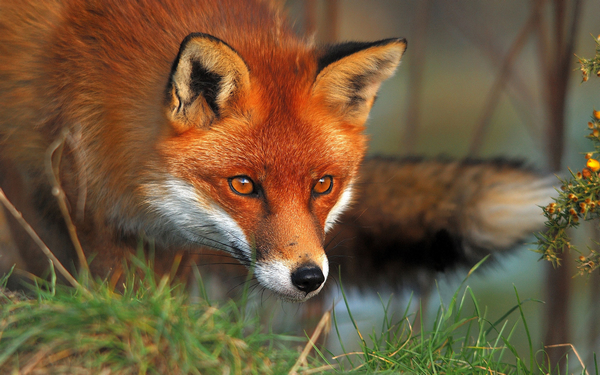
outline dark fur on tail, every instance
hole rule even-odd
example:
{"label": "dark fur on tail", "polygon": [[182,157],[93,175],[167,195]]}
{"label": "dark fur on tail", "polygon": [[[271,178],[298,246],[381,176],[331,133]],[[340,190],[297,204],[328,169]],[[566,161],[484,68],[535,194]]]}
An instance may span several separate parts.
{"label": "dark fur on tail", "polygon": [[544,218],[538,205],[547,204],[555,191],[551,184],[556,179],[542,176],[523,166],[524,163],[499,159],[454,161],[443,159],[429,160],[413,158],[399,159],[384,157],[374,157],[366,160],[360,172],[361,180],[357,188],[355,203],[330,234],[329,256],[333,274],[341,267],[343,283],[362,287],[385,284],[395,288],[405,285],[421,286],[423,277],[429,279],[431,274],[462,266],[472,266],[487,255],[508,250],[523,242],[535,231],[543,228]]}

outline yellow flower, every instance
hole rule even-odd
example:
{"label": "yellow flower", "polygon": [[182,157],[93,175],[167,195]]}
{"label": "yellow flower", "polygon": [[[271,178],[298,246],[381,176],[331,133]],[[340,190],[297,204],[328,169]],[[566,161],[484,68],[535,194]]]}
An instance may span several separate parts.
{"label": "yellow flower", "polygon": [[600,120],[600,111],[593,110],[593,115],[596,119]]}
{"label": "yellow flower", "polygon": [[600,171],[600,162],[597,160],[590,158],[587,162],[587,168],[588,168],[594,172],[597,172],[599,169]]}

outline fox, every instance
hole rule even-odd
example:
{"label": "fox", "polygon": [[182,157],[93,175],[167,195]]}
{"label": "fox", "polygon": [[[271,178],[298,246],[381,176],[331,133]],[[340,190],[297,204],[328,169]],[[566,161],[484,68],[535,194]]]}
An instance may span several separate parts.
{"label": "fox", "polygon": [[[395,73],[408,43],[402,38],[390,38],[372,42],[347,42],[321,47],[296,34],[275,2],[255,0],[128,1],[106,0],[1,1],[0,6],[0,187],[61,262],[72,264],[77,257],[47,173],[55,173],[68,203],[74,226],[93,273],[102,276],[115,271],[126,256],[137,248],[139,237],[151,240],[159,264],[177,251],[208,247],[225,251],[245,265],[253,267],[258,283],[286,301],[303,302],[319,293],[329,275],[329,263],[324,250],[325,237],[352,200],[357,173],[368,146],[364,126],[380,85]],[[8,221],[25,270],[40,276],[49,267],[34,244],[12,218]],[[65,133],[66,137],[55,154],[53,146]]]}
{"label": "fox", "polygon": [[[407,46],[404,38],[316,46],[292,33],[280,8],[266,1],[127,2],[70,0],[0,4],[0,186],[64,264],[74,263],[76,256],[47,176],[50,146],[65,129],[69,134],[57,169],[81,241],[95,274],[104,276],[119,269],[122,260],[137,247],[140,236],[153,239],[157,266],[168,268],[178,250],[186,250],[186,261],[205,264],[211,260],[210,249],[223,251],[253,270],[260,284],[284,300],[302,303],[322,291],[332,265],[341,267],[343,281],[365,288],[380,283],[396,286],[422,279],[421,275],[474,264],[485,255],[511,249],[544,223],[536,205],[555,193],[547,178],[511,161],[462,161],[365,157],[367,140],[363,128],[380,84],[394,73]],[[20,267],[39,276],[47,270],[47,262],[17,222],[7,217],[18,252],[12,259],[4,248],[2,260],[15,259]],[[241,270],[214,264],[208,270],[230,280]]]}

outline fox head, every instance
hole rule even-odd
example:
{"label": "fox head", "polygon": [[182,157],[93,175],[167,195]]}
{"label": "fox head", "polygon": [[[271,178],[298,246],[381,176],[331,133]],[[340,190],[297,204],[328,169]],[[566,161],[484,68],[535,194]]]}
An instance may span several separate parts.
{"label": "fox head", "polygon": [[357,170],[366,150],[366,137],[363,133],[364,125],[381,83],[393,74],[406,47],[404,39],[389,39],[371,43],[345,43],[321,49],[280,47],[277,51],[251,50],[247,45],[233,46],[210,35],[194,33],[184,39],[172,67],[167,88],[164,109],[165,120],[168,125],[159,148],[165,166],[160,183],[147,186],[149,205],[161,218],[171,237],[195,246],[208,246],[227,251],[245,265],[253,267],[259,283],[283,299],[302,302],[319,293],[328,275],[329,267],[324,248],[325,234],[351,201]]}

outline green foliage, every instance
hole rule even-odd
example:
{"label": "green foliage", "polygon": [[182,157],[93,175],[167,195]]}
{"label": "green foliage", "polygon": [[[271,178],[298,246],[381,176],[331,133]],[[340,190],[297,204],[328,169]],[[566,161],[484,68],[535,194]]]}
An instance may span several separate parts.
{"label": "green foliage", "polygon": [[600,76],[600,35],[595,39],[596,45],[596,53],[595,57],[591,59],[587,59],[579,57],[579,62],[581,66],[582,75],[582,79],[584,82],[588,80],[590,75],[595,75]]}
{"label": "green foliage", "polygon": [[[385,313],[383,326],[380,332],[373,332],[370,336],[370,345],[365,340],[352,319],[358,334],[362,351],[335,357],[340,373],[415,374],[521,374],[548,373],[543,364],[537,364],[535,357],[536,352],[525,319],[522,308],[523,304],[529,301],[521,301],[515,288],[516,305],[500,318],[493,322],[487,319],[485,309],[480,306],[470,287],[464,287],[465,281],[453,296],[448,306],[441,304],[431,328],[427,330],[422,316],[417,317],[418,327],[413,326],[407,309],[401,319],[395,323],[391,320],[387,304],[382,303]],[[525,360],[519,357],[516,349],[510,342],[513,335],[518,329],[524,329],[529,340],[530,357]],[[519,313],[522,321],[511,324],[506,319],[513,313]],[[472,313],[466,313],[467,307],[472,308]],[[477,264],[469,275],[479,266]]]}
{"label": "green foliage", "polygon": [[[594,110],[590,121],[587,125],[591,132],[587,137],[593,143],[593,150],[585,154],[587,161],[586,167],[579,172],[570,171],[572,177],[565,179],[558,179],[562,182],[561,190],[554,202],[543,208],[543,212],[547,219],[546,223],[547,231],[536,235],[537,239],[537,252],[542,253],[542,258],[551,262],[556,266],[560,265],[560,257],[565,250],[573,250],[579,254],[577,261],[579,274],[588,274],[597,269],[600,264],[600,255],[596,250],[588,248],[587,255],[571,244],[571,242],[566,229],[578,227],[580,219],[587,220],[597,220],[600,216],[600,178],[598,174],[600,163],[592,157],[596,154],[600,154],[600,111]],[[579,58],[584,82],[588,79],[589,75],[600,75],[600,36],[596,41],[596,56],[590,60]]]}
{"label": "green foliage", "polygon": [[[167,276],[159,280],[142,259],[132,258],[133,267],[126,272],[120,291],[116,291],[105,282],[89,281],[81,284],[88,292],[40,281],[29,296],[0,289],[0,373],[91,374],[294,374],[330,373],[425,374],[526,374],[549,373],[545,365],[536,362],[545,355],[534,348],[522,308],[523,303],[515,289],[515,306],[494,322],[486,318],[487,312],[478,302],[465,280],[447,306],[442,303],[433,322],[427,324],[421,315],[416,328],[408,307],[401,319],[394,319],[388,303],[382,303],[385,315],[383,325],[365,339],[352,318],[362,351],[335,356],[309,343],[305,345],[314,351],[305,358],[290,343],[306,343],[306,338],[264,333],[255,318],[248,317],[244,303],[226,303],[222,306],[209,305],[204,299],[190,298],[182,285],[173,285]],[[511,340],[514,334],[523,328],[529,340],[529,358],[521,359]],[[508,317],[516,314],[516,321],[509,323]],[[336,332],[341,336],[336,322]]]}
{"label": "green foliage", "polygon": [[152,271],[140,259],[134,259],[136,270],[127,273],[121,292],[117,292],[102,282],[88,282],[89,294],[50,283],[37,286],[33,292],[35,299],[4,291],[0,295],[1,312],[0,327],[0,373],[35,370],[39,373],[81,373],[142,374],[270,374],[283,372],[288,367],[287,362],[294,359],[297,353],[284,347],[285,337],[262,333],[257,321],[246,317],[240,307],[231,302],[219,307],[211,306],[203,300],[193,301],[180,285],[172,285],[167,276],[157,281]]}

